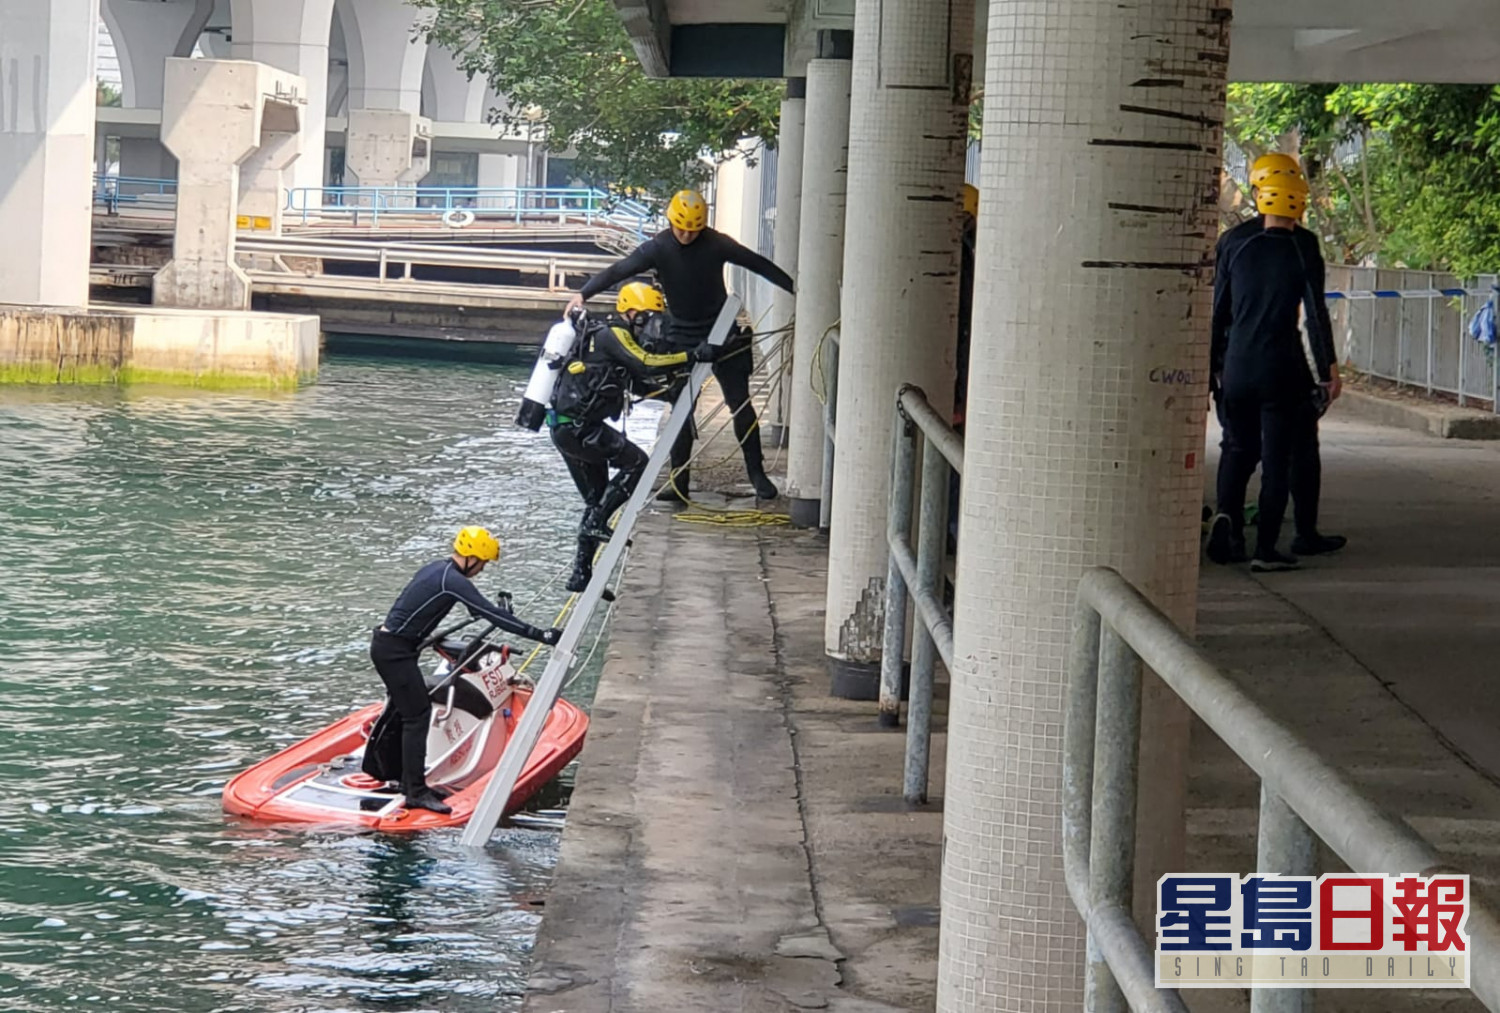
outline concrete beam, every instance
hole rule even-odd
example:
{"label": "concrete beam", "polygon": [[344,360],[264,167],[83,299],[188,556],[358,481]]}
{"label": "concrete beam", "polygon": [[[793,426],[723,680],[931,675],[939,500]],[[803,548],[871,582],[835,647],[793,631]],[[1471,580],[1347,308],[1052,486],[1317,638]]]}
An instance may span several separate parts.
{"label": "concrete beam", "polygon": [[670,76],[671,40],[671,25],[667,12],[665,0],[615,0],[615,5],[630,37],[631,43],[644,70],[648,77],[663,78]]}
{"label": "concrete beam", "polygon": [[1374,83],[1405,83],[1494,84],[1500,59],[1500,32],[1474,24],[1442,30],[1435,29],[1414,34],[1368,33],[1337,37],[1314,34],[1305,29],[1236,27],[1230,52],[1229,75],[1232,81],[1267,81],[1313,83],[1369,82]]}

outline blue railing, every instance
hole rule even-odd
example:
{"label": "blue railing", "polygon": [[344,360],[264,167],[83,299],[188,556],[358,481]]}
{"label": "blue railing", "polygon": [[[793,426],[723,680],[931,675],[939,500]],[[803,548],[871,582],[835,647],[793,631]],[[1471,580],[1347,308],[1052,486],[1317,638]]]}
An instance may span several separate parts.
{"label": "blue railing", "polygon": [[607,221],[642,236],[661,225],[657,214],[638,202],[616,197],[599,189],[546,187],[350,187],[295,188],[288,191],[287,211],[307,222],[312,218],[340,215],[377,225],[382,217],[431,216],[459,226],[481,220],[522,222],[527,220],[580,219],[589,224]]}
{"label": "blue railing", "polygon": [[94,204],[103,206],[108,213],[115,214],[122,204],[130,205],[141,204],[166,207],[175,205],[177,190],[177,182],[173,180],[95,174],[94,179]]}

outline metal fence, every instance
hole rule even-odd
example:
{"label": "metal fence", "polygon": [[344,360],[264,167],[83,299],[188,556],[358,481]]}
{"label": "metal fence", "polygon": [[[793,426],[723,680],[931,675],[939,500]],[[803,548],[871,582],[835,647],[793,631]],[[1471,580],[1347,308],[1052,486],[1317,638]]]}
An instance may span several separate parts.
{"label": "metal fence", "polygon": [[1338,266],[1328,268],[1327,287],[1336,343],[1341,347],[1342,359],[1364,373],[1432,394],[1454,396],[1461,405],[1478,400],[1500,414],[1495,391],[1500,384],[1500,359],[1493,350],[1470,337],[1469,321],[1491,295],[1498,278],[1490,274],[1468,283],[1444,273]]}
{"label": "metal fence", "polygon": [[[1401,820],[1378,809],[1340,773],[1217,670],[1186,635],[1117,572],[1102,568],[1089,571],[1080,582],[1071,652],[1064,768],[1064,854],[1068,891],[1088,927],[1086,1002],[1088,1012],[1186,1013],[1175,991],[1156,989],[1151,950],[1131,918],[1141,700],[1141,667],[1149,667],[1262,781],[1256,865],[1262,874],[1315,875],[1315,838],[1320,839],[1355,872],[1428,875],[1448,870],[1432,846]],[[1500,1010],[1500,921],[1470,895],[1471,991],[1490,1010]],[[1251,1013],[1293,1013],[1311,1008],[1305,989],[1257,989],[1252,992]]]}
{"label": "metal fence", "polygon": [[175,180],[155,179],[96,174],[94,178],[94,205],[103,207],[108,214],[117,214],[122,205],[140,205],[168,208],[176,207],[177,185]]}
{"label": "metal fence", "polygon": [[[903,662],[905,657],[908,600],[913,607],[909,701],[903,787],[905,798],[913,804],[927,801],[931,713],[935,652],[951,672],[953,652],[953,623],[943,601],[944,554],[948,524],[948,497],[951,475],[963,472],[963,439],[935,412],[920,389],[907,385],[897,392],[887,536],[889,557],[885,604],[879,706],[881,723],[894,728],[899,722]],[[917,456],[921,457],[920,493],[914,496]],[[917,526],[912,526],[914,499],[917,503]],[[915,552],[908,538],[915,538]]]}
{"label": "metal fence", "polygon": [[451,223],[476,221],[581,220],[588,224],[614,224],[641,236],[665,226],[657,214],[642,204],[597,189],[546,187],[430,187],[408,186],[379,187],[338,186],[289,189],[286,211],[299,216],[305,225],[310,219],[345,216],[377,226],[382,218],[435,217]]}

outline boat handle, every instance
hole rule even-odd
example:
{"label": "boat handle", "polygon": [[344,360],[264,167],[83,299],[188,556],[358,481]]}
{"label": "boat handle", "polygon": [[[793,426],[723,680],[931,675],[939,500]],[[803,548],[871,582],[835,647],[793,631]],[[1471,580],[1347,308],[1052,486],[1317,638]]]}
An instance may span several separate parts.
{"label": "boat handle", "polygon": [[450,685],[447,692],[447,698],[443,710],[436,716],[436,723],[440,725],[447,721],[453,710],[454,703],[455,687]]}

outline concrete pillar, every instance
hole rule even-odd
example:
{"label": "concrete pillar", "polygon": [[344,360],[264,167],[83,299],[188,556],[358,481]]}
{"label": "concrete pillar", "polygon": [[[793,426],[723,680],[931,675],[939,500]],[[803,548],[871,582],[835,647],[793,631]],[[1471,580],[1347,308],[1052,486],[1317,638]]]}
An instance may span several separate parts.
{"label": "concrete pillar", "polygon": [[347,170],[355,175],[360,187],[392,187],[400,185],[414,185],[426,175],[430,166],[431,121],[413,113],[401,110],[351,108],[345,162]]}
{"label": "concrete pillar", "polygon": [[291,169],[302,154],[305,139],[299,129],[275,130],[262,127],[260,147],[245,158],[240,168],[237,218],[243,216],[251,219],[253,228],[259,220],[269,219],[269,235],[280,236],[283,231],[283,219],[286,206],[286,180]]}
{"label": "concrete pillar", "polygon": [[[303,154],[293,165],[287,185],[294,187],[322,188],[325,181],[325,144],[328,92],[328,49],[334,0],[230,0],[232,13],[233,57],[238,60],[253,60],[300,77],[305,83],[302,127],[304,135]],[[321,194],[310,194],[307,206],[320,206]]]}
{"label": "concrete pillar", "polygon": [[427,53],[427,69],[432,81],[433,101],[429,114],[434,121],[457,123],[485,123],[487,118],[485,98],[488,83],[482,73],[471,76],[459,65],[457,57],[452,51],[442,47],[430,46]]}
{"label": "concrete pillar", "polygon": [[480,153],[478,160],[478,186],[482,188],[513,188],[518,186],[522,168],[523,156]]}
{"label": "concrete pillar", "polygon": [[798,236],[796,316],[791,372],[787,381],[790,389],[787,491],[793,524],[814,528],[819,522],[824,448],[823,407],[814,390],[825,377],[815,369],[815,361],[826,349],[822,338],[840,317],[840,286],[843,264],[850,100],[851,64],[848,59],[816,59],[807,64],[803,164]]}
{"label": "concrete pillar", "polygon": [[415,114],[421,114],[421,91],[429,43],[419,33],[425,15],[421,9],[402,0],[338,0],[339,19],[343,28],[348,57],[349,109],[403,110]]}
{"label": "concrete pillar", "polygon": [[142,0],[103,0],[101,12],[114,42],[121,72],[121,101],[124,108],[160,109],[162,105],[165,61],[175,55],[185,29],[195,21],[196,8],[193,3],[165,3]]}
{"label": "concrete pillar", "polygon": [[[786,95],[782,103],[779,123],[774,232],[774,260],[795,279],[798,273],[799,230],[804,152],[806,77],[790,77],[786,83]],[[784,446],[789,412],[788,403],[791,387],[791,374],[787,372],[766,407],[766,443],[772,446]],[[773,287],[771,311],[763,330],[776,331],[788,326],[794,317],[795,296]],[[771,339],[766,363],[769,376],[785,366],[792,346],[793,336],[788,332]]]}
{"label": "concrete pillar", "polygon": [[250,280],[234,261],[241,164],[266,141],[280,142],[280,135],[295,134],[304,121],[306,85],[299,78],[268,66],[247,61],[172,59],[167,62],[162,139],[179,160],[178,199],[172,261],[154,277],[154,301],[158,305],[212,309],[249,310]]}
{"label": "concrete pillar", "polygon": [[[1065,888],[1062,855],[1062,748],[1067,648],[1078,579],[1086,565],[1114,566],[1190,631],[1195,611],[1212,269],[1229,24],[1227,7],[1211,0],[1075,0],[1063,14],[1041,2],[994,3],[990,7],[979,240],[956,604],[953,686],[950,709],[938,1010],[947,1013],[1008,1010],[1077,1011],[1083,999],[1083,931]],[[1187,723],[1180,707],[1164,706],[1161,685],[1148,677],[1143,720],[1137,886],[1180,862]]]}
{"label": "concrete pillar", "polygon": [[95,152],[95,66],[99,10],[98,0],[0,0],[0,80],[5,82],[4,102],[0,102],[0,216],[6,231],[6,242],[0,245],[0,302],[80,308],[88,303],[93,194],[91,176]]}
{"label": "concrete pillar", "polygon": [[892,420],[897,387],[906,382],[921,386],[941,415],[950,413],[955,369],[961,205],[972,38],[972,0],[887,0],[856,5],[848,163],[848,195],[839,377],[839,422],[831,523],[825,640],[837,695],[876,698],[887,554],[886,532]]}

